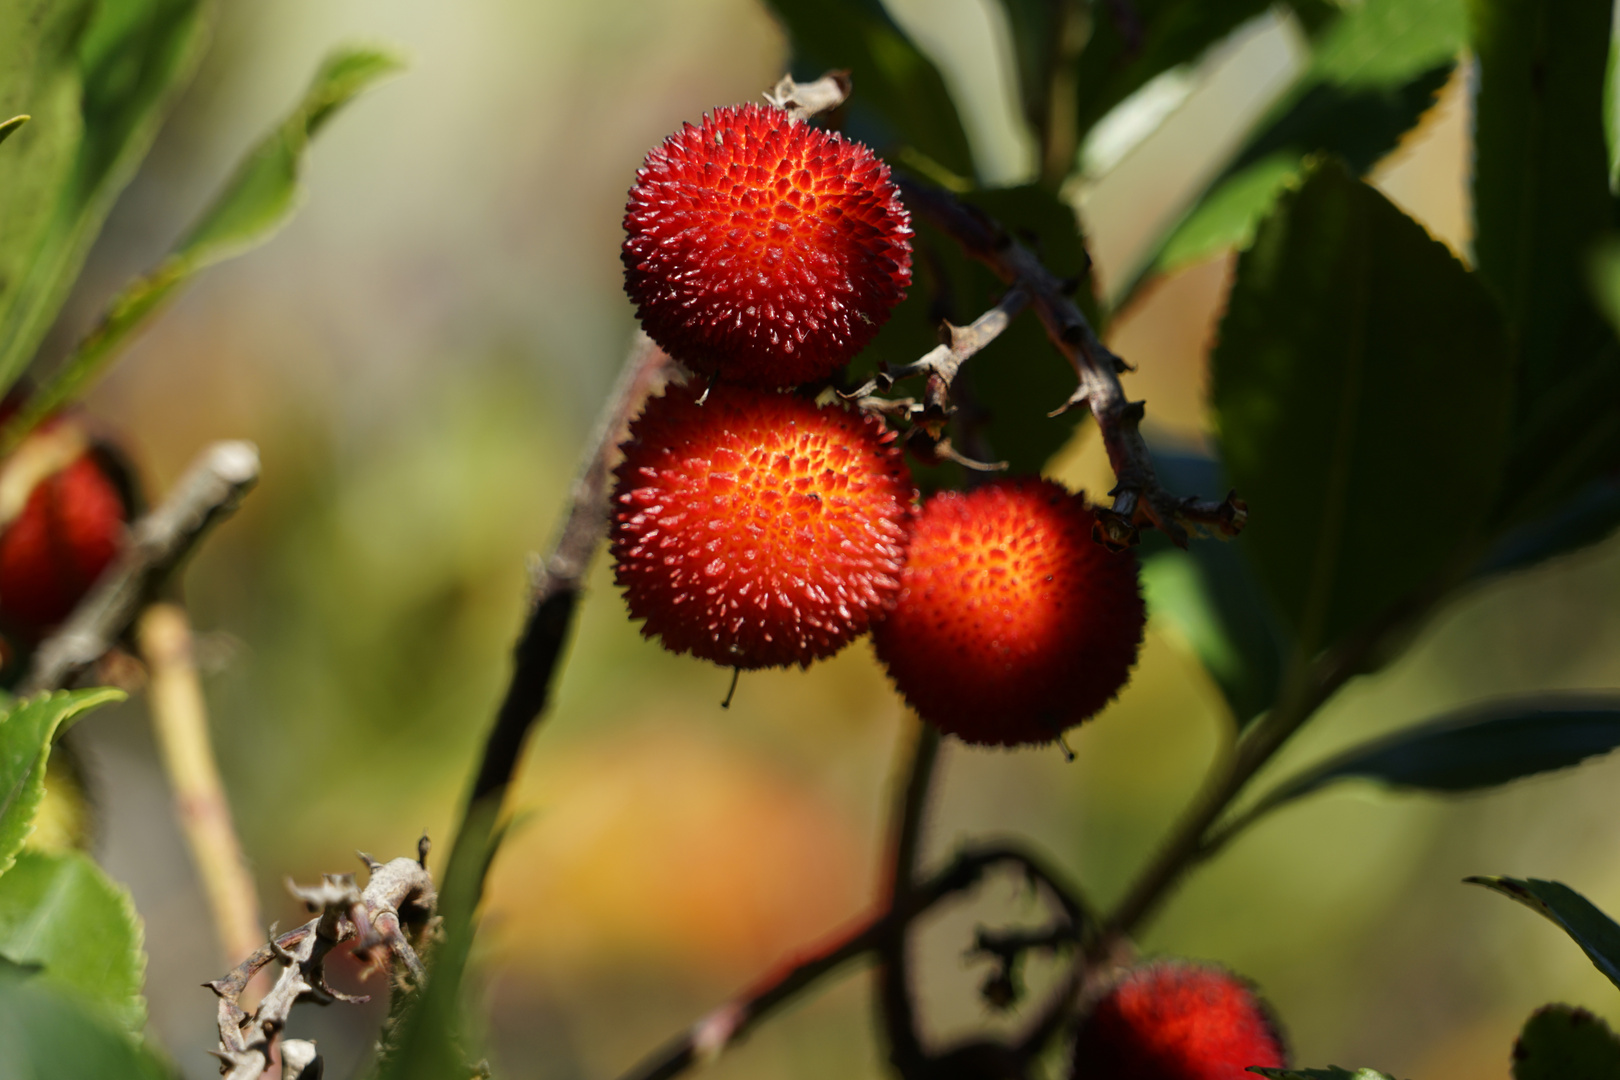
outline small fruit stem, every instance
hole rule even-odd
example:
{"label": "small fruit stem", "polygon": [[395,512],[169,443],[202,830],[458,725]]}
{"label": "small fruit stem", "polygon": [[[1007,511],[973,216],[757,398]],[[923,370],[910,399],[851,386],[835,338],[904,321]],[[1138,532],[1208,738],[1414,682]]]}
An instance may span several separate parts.
{"label": "small fruit stem", "polygon": [[155,740],[174,796],[177,816],[202,884],[224,955],[228,960],[253,953],[264,941],[255,886],[235,829],[211,743],[206,706],[193,656],[193,636],[185,608],[174,602],[157,602],[146,607],[135,628],[140,652],[149,669],[148,701]]}

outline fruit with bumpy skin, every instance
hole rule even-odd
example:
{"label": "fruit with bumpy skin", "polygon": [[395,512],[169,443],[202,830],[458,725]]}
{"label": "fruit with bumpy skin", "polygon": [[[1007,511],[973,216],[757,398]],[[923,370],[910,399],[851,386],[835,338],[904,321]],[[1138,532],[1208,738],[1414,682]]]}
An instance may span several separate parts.
{"label": "fruit with bumpy skin", "polygon": [[1216,966],[1160,960],[1128,971],[1085,1019],[1076,1040],[1071,1080],[1254,1080],[1249,1067],[1286,1068],[1288,1064],[1284,1042],[1270,1011],[1250,983]]}
{"label": "fruit with bumpy skin", "polygon": [[739,669],[802,665],[830,656],[863,632],[896,596],[915,490],[891,434],[872,418],[789,395],[721,385],[700,402],[694,387],[675,387],[651,402],[632,425],[614,492],[611,549],[632,617],[645,620],[642,634],[659,639],[666,648]]}
{"label": "fruit with bumpy skin", "polygon": [[[122,543],[130,509],[122,486],[114,480],[115,467],[103,452],[93,449],[79,453],[63,466],[34,479],[25,499],[0,534],[0,623],[22,642],[35,641],[67,617],[114,558]],[[62,436],[64,427],[52,425],[39,429],[8,461],[8,469],[23,461],[36,445]]]}
{"label": "fruit with bumpy skin", "polygon": [[970,492],[942,492],[925,503],[914,526],[898,604],[874,629],[874,647],[901,693],[925,721],[972,744],[1005,746],[1046,743],[1102,709],[1123,686],[1136,659],[1145,619],[1134,554],[1111,552],[1091,539],[1094,516],[1082,498],[1049,481],[1031,477],[996,481]]}
{"label": "fruit with bumpy skin", "polygon": [[886,165],[864,146],[796,119],[776,107],[744,105],[717,109],[698,126],[686,125],[649,153],[631,192],[624,222],[628,236],[622,248],[627,290],[645,331],[673,357],[698,372],[757,387],[790,387],[830,376],[866,345],[902,298],[910,280],[910,224]]}

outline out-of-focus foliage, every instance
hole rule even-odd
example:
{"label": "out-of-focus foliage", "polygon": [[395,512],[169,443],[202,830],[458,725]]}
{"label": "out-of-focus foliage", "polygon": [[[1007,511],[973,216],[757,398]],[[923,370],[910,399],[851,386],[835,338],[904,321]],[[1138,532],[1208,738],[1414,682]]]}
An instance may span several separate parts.
{"label": "out-of-focus foliage", "polygon": [[0,217],[0,391],[10,386],[32,358],[68,292],[112,204],[150,144],[168,104],[198,58],[208,7],[202,0],[118,0],[114,2],[14,0],[0,9],[0,19],[9,30],[0,40],[0,113],[28,111],[33,118],[0,160],[0,191],[5,191],[5,214]]}
{"label": "out-of-focus foliage", "polygon": [[249,154],[229,183],[177,247],[155,270],[129,284],[112,302],[97,329],[81,343],[52,377],[29,397],[26,407],[0,433],[4,445],[17,446],[30,428],[82,395],[126,342],[187,280],[211,265],[243,253],[268,240],[293,213],[303,193],[299,178],[308,142],[338,110],[375,81],[399,70],[402,62],[391,53],[370,48],[348,48],[333,53],[323,63],[301,101],[280,125]]}
{"label": "out-of-focus foliage", "polygon": [[31,967],[14,964],[0,958],[0,1075],[23,1080],[162,1080],[172,1074],[148,1052],[136,1046],[103,1016],[71,995],[49,986]]}
{"label": "out-of-focus foliage", "polygon": [[146,962],[142,947],[142,930],[129,895],[81,851],[56,853],[24,852],[0,879],[0,958],[18,964],[39,965],[41,981],[71,990],[84,1000],[95,1004],[133,1036],[141,1035],[146,1019],[146,1006],[141,994]]}
{"label": "out-of-focus foliage", "polygon": [[62,725],[89,709],[123,698],[122,692],[114,690],[87,690],[55,693],[21,702],[10,701],[0,715],[0,874],[4,874],[22,848],[44,791],[45,774],[52,741]]}

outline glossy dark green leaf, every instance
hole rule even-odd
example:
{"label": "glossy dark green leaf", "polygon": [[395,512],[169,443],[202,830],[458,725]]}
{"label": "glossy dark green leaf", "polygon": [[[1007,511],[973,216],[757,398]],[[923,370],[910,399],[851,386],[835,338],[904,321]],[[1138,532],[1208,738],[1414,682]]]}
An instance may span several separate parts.
{"label": "glossy dark green leaf", "polygon": [[1470,562],[1497,486],[1505,442],[1511,378],[1507,339],[1491,296],[1449,251],[1375,190],[1330,161],[1311,168],[1302,187],[1283,198],[1240,260],[1212,362],[1212,390],[1222,460],[1252,512],[1241,541],[1284,623],[1309,656]]}
{"label": "glossy dark green leaf", "polygon": [[1146,263],[1145,271],[1163,273],[1250,241],[1261,218],[1314,153],[1338,155],[1357,174],[1367,173],[1417,122],[1451,74],[1455,56],[1466,40],[1465,0],[1370,0],[1350,7],[1322,29],[1308,65],[1284,97],[1272,109]]}
{"label": "glossy dark green leaf", "polygon": [[398,71],[403,65],[395,54],[373,48],[349,48],[337,50],[324,61],[298,105],[245,159],[217,198],[175,250],[155,270],[131,283],[116,297],[96,330],[75,349],[57,373],[30,398],[26,408],[6,430],[6,443],[13,446],[32,425],[82,394],[141,326],[188,280],[206,267],[249,250],[268,240],[291,216],[303,194],[300,176],[309,140],[344,105],[377,80]]}
{"label": "glossy dark green leaf", "polygon": [[0,955],[15,963],[38,965],[41,977],[96,1005],[132,1035],[139,1035],[145,1023],[145,1005],[141,995],[145,966],[141,926],[127,891],[107,877],[85,853],[74,851],[48,854],[30,851],[21,853],[12,868],[0,877]]}
{"label": "glossy dark green leaf", "polygon": [[1058,0],[1000,0],[1012,42],[1019,98],[1024,116],[1033,132],[1044,130],[1051,107],[1052,78],[1063,39],[1063,26],[1066,5]]}
{"label": "glossy dark green leaf", "polygon": [[1507,321],[1520,347],[1525,410],[1582,366],[1587,356],[1569,345],[1584,334],[1580,323],[1592,317],[1583,287],[1587,260],[1596,241],[1614,224],[1603,113],[1613,6],[1584,0],[1469,0],[1472,34],[1478,59],[1473,180],[1476,266],[1501,297]]}
{"label": "glossy dark green leaf", "polygon": [[0,116],[27,111],[34,119],[16,138],[18,152],[0,155],[0,189],[7,192],[7,212],[0,225],[0,391],[10,386],[30,360],[57,313],[110,207],[148,148],[170,100],[189,73],[202,43],[207,5],[203,0],[106,0],[100,3],[10,0],[1,17],[7,27],[25,27],[27,32],[0,36]]}
{"label": "glossy dark green leaf", "polygon": [[1512,1055],[1514,1080],[1612,1080],[1620,1075],[1620,1042],[1604,1022],[1585,1010],[1556,1003],[1537,1010],[1529,1019],[1515,1043]]}
{"label": "glossy dark green leaf", "polygon": [[1471,574],[1477,578],[1528,568],[1546,560],[1603,541],[1620,529],[1620,477],[1605,477],[1591,482],[1567,501],[1541,517],[1528,521],[1497,539]]}
{"label": "glossy dark green leaf", "polygon": [[1437,793],[1456,793],[1481,790],[1540,773],[1572,767],[1620,746],[1620,696],[1557,695],[1498,702],[1467,708],[1400,730],[1344,752],[1291,779],[1262,799],[1255,816],[1344,779],[1363,779],[1397,788]]}
{"label": "glossy dark green leaf", "polygon": [[1518,901],[1555,923],[1579,945],[1593,963],[1611,982],[1620,988],[1620,926],[1583,896],[1559,882],[1505,877],[1477,876],[1465,879],[1467,883],[1478,884]]}
{"label": "glossy dark green leaf", "polygon": [[94,689],[50,694],[11,704],[0,717],[0,875],[7,872],[31,829],[33,817],[43,795],[44,776],[52,739],[62,725],[87,710],[108,702],[122,700],[124,693],[111,689]]}
{"label": "glossy dark green leaf", "polygon": [[[1289,648],[1258,581],[1237,543],[1203,540],[1179,550],[1155,530],[1145,534],[1141,550],[1143,586],[1151,615],[1167,621],[1216,682],[1240,728],[1269,708],[1274,701]],[[1153,463],[1160,481],[1172,492],[1218,495],[1229,488],[1218,462],[1199,454],[1154,451]]]}
{"label": "glossy dark green leaf", "polygon": [[912,43],[877,0],[769,0],[769,5],[787,29],[793,50],[795,77],[812,79],[831,69],[849,69],[855,89],[850,104],[852,132],[887,153],[894,142],[905,144],[961,178],[976,175],[970,146],[946,85],[932,61]]}
{"label": "glossy dark green leaf", "polygon": [[1155,77],[1171,69],[1194,61],[1245,23],[1265,12],[1270,5],[1266,0],[1134,0],[1129,4],[1091,4],[1091,32],[1076,64],[1077,131],[1081,140],[1106,114]]}
{"label": "glossy dark green leaf", "polygon": [[1333,1066],[1323,1069],[1280,1069],[1255,1067],[1247,1070],[1273,1080],[1394,1080],[1389,1075],[1370,1068],[1351,1070]]}
{"label": "glossy dark green leaf", "polygon": [[0,1075],[9,1080],[165,1080],[170,1074],[152,1055],[90,1005],[56,987],[31,968],[0,961]]}

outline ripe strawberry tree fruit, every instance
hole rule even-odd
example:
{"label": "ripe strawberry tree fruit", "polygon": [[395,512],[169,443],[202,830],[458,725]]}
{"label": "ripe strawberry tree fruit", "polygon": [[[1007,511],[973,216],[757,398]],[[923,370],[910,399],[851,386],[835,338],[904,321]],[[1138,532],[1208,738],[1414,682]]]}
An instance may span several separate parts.
{"label": "ripe strawberry tree fruit", "polygon": [[780,108],[749,104],[715,109],[699,126],[686,125],[649,153],[631,191],[624,222],[628,235],[622,249],[627,289],[644,329],[666,352],[695,371],[758,387],[788,387],[828,377],[868,343],[904,295],[910,280],[910,222],[886,165],[865,146],[797,119]]}
{"label": "ripe strawberry tree fruit", "polygon": [[969,743],[1007,746],[1050,742],[1103,708],[1123,686],[1136,659],[1146,619],[1134,554],[1110,551],[1092,539],[1093,514],[1083,499],[1050,480],[1029,477],[995,481],[970,492],[941,492],[924,504],[914,526],[897,606],[874,629],[874,646],[900,692],[926,722]]}
{"label": "ripe strawberry tree fruit", "polygon": [[[129,477],[117,459],[105,448],[82,445],[83,434],[68,420],[38,429],[7,461],[6,477],[18,485],[13,505],[3,508],[10,516],[0,533],[0,625],[22,642],[36,641],[70,614],[118,552],[131,514]],[[65,463],[50,460],[60,446],[76,448]]]}
{"label": "ripe strawberry tree fruit", "polygon": [[645,620],[643,631],[669,649],[740,669],[807,664],[833,654],[861,634],[898,596],[905,538],[916,496],[893,434],[868,416],[781,393],[719,385],[701,402],[696,388],[678,385],[649,403],[631,428],[613,497],[611,549],[632,617]]}
{"label": "ripe strawberry tree fruit", "polygon": [[1250,983],[1217,966],[1159,960],[1125,972],[1083,1021],[1075,1043],[1071,1080],[1253,1080],[1249,1067],[1284,1068],[1288,1066],[1286,1046],[1270,1010]]}

